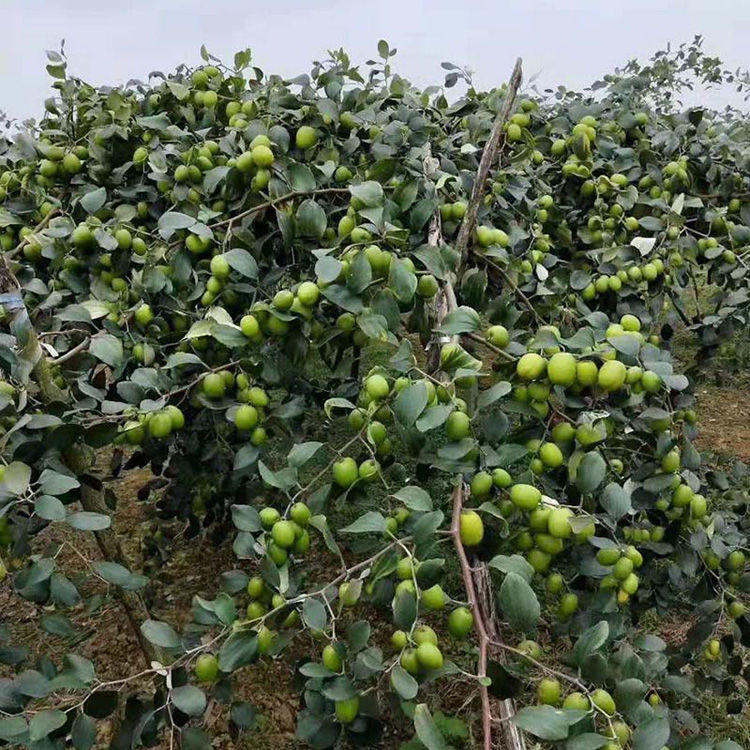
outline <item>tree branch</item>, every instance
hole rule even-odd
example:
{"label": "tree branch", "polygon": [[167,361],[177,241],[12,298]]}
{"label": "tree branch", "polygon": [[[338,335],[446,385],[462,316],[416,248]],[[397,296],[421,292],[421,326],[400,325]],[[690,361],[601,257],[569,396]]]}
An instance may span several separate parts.
{"label": "tree branch", "polygon": [[[451,534],[460,566],[468,603],[473,615],[479,642],[479,659],[477,675],[480,680],[486,677],[488,647],[490,640],[481,610],[478,603],[472,573],[460,535],[460,520],[463,507],[463,486],[461,482],[455,487],[453,494]],[[480,685],[480,695],[482,706],[483,746],[484,750],[492,750],[492,721],[488,691],[486,685]]]}
{"label": "tree branch", "polygon": [[497,157],[499,149],[505,141],[505,125],[510,116],[522,77],[522,61],[519,57],[516,62],[508,84],[503,103],[483,152],[475,179],[471,197],[460,227],[455,247],[460,256],[458,277],[466,260],[471,235],[477,220],[477,213],[485,192],[485,187],[490,170]]}

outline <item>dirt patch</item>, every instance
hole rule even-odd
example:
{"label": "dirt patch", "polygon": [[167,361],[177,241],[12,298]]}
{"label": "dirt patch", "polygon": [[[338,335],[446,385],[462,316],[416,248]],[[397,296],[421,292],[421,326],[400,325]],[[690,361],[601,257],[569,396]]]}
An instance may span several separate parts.
{"label": "dirt patch", "polygon": [[699,432],[697,443],[699,449],[737,457],[746,462],[750,460],[750,379],[743,378],[728,386],[701,385],[696,392],[698,402],[699,424]]}

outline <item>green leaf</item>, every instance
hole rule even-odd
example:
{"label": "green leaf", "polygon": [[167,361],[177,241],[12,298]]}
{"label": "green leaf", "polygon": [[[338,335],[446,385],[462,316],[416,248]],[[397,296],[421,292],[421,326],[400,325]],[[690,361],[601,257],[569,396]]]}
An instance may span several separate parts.
{"label": "green leaf", "polygon": [[338,260],[329,256],[324,256],[319,258],[315,265],[315,272],[318,278],[325,283],[329,284],[337,280],[341,274],[344,265]]}
{"label": "green leaf", "polygon": [[565,750],[597,750],[607,744],[608,739],[598,734],[588,732],[576,736],[569,739],[565,746]]}
{"label": "green leaf", "polygon": [[325,605],[318,598],[306,598],[302,608],[302,618],[306,625],[313,631],[323,631],[327,623],[327,614]]}
{"label": "green leaf", "polygon": [[632,511],[631,498],[629,493],[622,487],[616,483],[612,482],[605,487],[600,500],[602,506],[613,520],[617,521],[625,515]]}
{"label": "green leaf", "polygon": [[409,509],[420,512],[432,511],[432,501],[428,492],[420,487],[414,486],[406,486],[397,491],[393,496]]}
{"label": "green leaf", "polygon": [[296,214],[296,221],[300,234],[304,236],[318,238],[322,237],[327,225],[326,215],[324,210],[314,199],[306,199],[300,205]]}
{"label": "green leaf", "polygon": [[495,556],[489,561],[488,566],[506,574],[513,573],[521,577],[527,582],[531,582],[535,572],[534,569],[521,555],[515,554],[511,556],[501,554]]}
{"label": "green leaf", "polygon": [[640,679],[634,678],[628,678],[618,681],[613,694],[618,710],[626,713],[639,704],[643,699],[647,690],[646,686]]}
{"label": "green leaf", "polygon": [[427,386],[422,382],[418,382],[409,386],[400,392],[394,401],[393,410],[396,417],[400,423],[406,427],[412,426],[415,422],[417,418],[423,411],[428,401]]}
{"label": "green leaf", "polygon": [[359,295],[365,290],[372,280],[372,268],[364,252],[358,252],[351,265],[347,279],[347,286],[353,294]]}
{"label": "green leaf", "polygon": [[477,400],[477,406],[480,410],[485,408],[504,396],[511,392],[512,388],[511,383],[504,381],[499,381],[490,388],[479,393]]}
{"label": "green leaf", "polygon": [[212,743],[207,734],[201,729],[194,727],[189,727],[182,730],[180,735],[181,739],[181,750],[212,750]]}
{"label": "green leaf", "polygon": [[39,477],[40,488],[42,492],[48,495],[61,495],[73,489],[80,487],[80,484],[76,478],[71,476],[59,473],[50,469],[45,469]]}
{"label": "green leaf", "polygon": [[254,661],[257,657],[258,650],[257,637],[252,631],[239,631],[232,634],[224,643],[219,653],[219,665],[222,672],[231,672]]}
{"label": "green leaf", "polygon": [[98,359],[112,367],[116,367],[120,365],[125,357],[121,340],[114,336],[109,334],[104,334],[94,337],[89,346],[89,352]]}
{"label": "green leaf", "polygon": [[416,276],[409,266],[407,266],[403,260],[394,258],[390,266],[388,285],[397,299],[404,303],[409,303],[413,298],[417,287],[418,281]]}
{"label": "green leaf", "polygon": [[28,726],[26,720],[21,715],[16,717],[0,719],[0,739],[8,742],[12,744],[20,743],[22,738],[28,730]]}
{"label": "green leaf", "polygon": [[65,519],[67,523],[75,529],[87,531],[100,531],[109,528],[111,524],[111,518],[107,515],[91,512],[78,512],[68,515]]}
{"label": "green leaf", "polygon": [[400,591],[394,598],[392,602],[393,616],[394,625],[398,628],[409,632],[417,617],[417,601],[415,595],[409,591]]}
{"label": "green leaf", "polygon": [[31,477],[31,468],[22,462],[16,461],[12,461],[6,468],[0,486],[0,496],[5,493],[16,496],[25,493],[29,486]]}
{"label": "green leaf", "polygon": [[541,612],[539,603],[534,591],[526,580],[520,575],[514,572],[508,572],[498,593],[498,602],[502,611],[512,628],[525,632],[530,632],[536,628]]}
{"label": "green leaf", "polygon": [[416,421],[415,426],[421,432],[427,432],[436,428],[445,423],[450,414],[456,409],[452,404],[438,405],[428,406],[422,413]]}
{"label": "green leaf", "polygon": [[246,250],[242,248],[235,248],[226,251],[223,255],[230,267],[245,277],[254,279],[258,277],[258,266],[254,257]]}
{"label": "green leaf", "polygon": [[369,622],[365,621],[357,621],[349,626],[347,633],[348,653],[356,653],[362,650],[367,644],[369,640],[371,632],[371,627]]}
{"label": "green leaf", "polygon": [[81,198],[80,203],[81,207],[89,214],[95,213],[101,208],[102,208],[107,198],[106,187],[101,187],[88,192]]}
{"label": "green leaf", "polygon": [[262,526],[258,512],[253,506],[245,505],[232,505],[231,508],[233,523],[240,531],[255,533],[261,530]]}
{"label": "green leaf", "polygon": [[657,717],[642,723],[635,730],[632,740],[633,750],[659,750],[667,744],[670,736],[670,728],[669,719],[662,717]]}
{"label": "green leaf", "polygon": [[173,689],[171,693],[171,699],[174,705],[182,712],[190,716],[201,716],[205,710],[207,703],[206,697],[202,690],[192,685],[185,685]]}
{"label": "green leaf", "polygon": [[441,333],[452,335],[473,332],[479,329],[481,325],[481,321],[478,313],[473,307],[461,306],[446,315],[439,329]]}
{"label": "green leaf", "polygon": [[257,723],[257,711],[252,705],[247,702],[243,701],[242,702],[234,703],[231,708],[230,715],[231,722],[242,730],[246,730],[251,728]]}
{"label": "green leaf", "polygon": [[391,678],[393,687],[402,700],[411,700],[417,695],[419,686],[416,680],[404,669],[400,665],[396,665],[391,672]]}
{"label": "green leaf", "polygon": [[384,534],[387,528],[385,519],[381,513],[374,511],[369,511],[355,520],[352,524],[342,529],[340,533],[377,533]]}
{"label": "green leaf", "polygon": [[69,618],[60,614],[46,614],[41,616],[41,625],[43,630],[48,633],[63,638],[72,638],[76,635],[76,631]]}
{"label": "green leaf", "polygon": [[315,515],[310,518],[309,525],[318,530],[322,535],[327,548],[334,554],[340,555],[340,550],[331,532],[325,515]]}
{"label": "green leaf", "polygon": [[449,750],[448,746],[433,719],[426,704],[420,704],[416,706],[414,713],[414,725],[417,736],[424,746],[429,750]]}
{"label": "green leaf", "polygon": [[295,163],[289,164],[288,171],[290,183],[293,190],[301,192],[309,192],[314,190],[316,186],[315,178],[310,168],[303,164]]}
{"label": "green leaf", "polygon": [[166,240],[170,239],[174,233],[178,230],[186,229],[192,227],[197,221],[194,217],[178,212],[166,212],[160,216],[157,226],[162,237]]}
{"label": "green leaf", "polygon": [[50,733],[63,726],[67,720],[67,716],[63,711],[57,710],[43,710],[33,716],[29,722],[29,739],[33,742],[39,741],[47,737]]}
{"label": "green leaf", "polygon": [[607,621],[602,620],[584,632],[578,639],[572,651],[572,658],[575,665],[580,666],[587,657],[602,647],[609,636],[609,625]]}
{"label": "green leaf", "polygon": [[317,441],[308,442],[295,444],[290,451],[287,457],[287,463],[291,466],[298,468],[306,464],[324,444]]}
{"label": "green leaf", "polygon": [[157,646],[164,648],[177,648],[180,644],[180,640],[177,634],[169,624],[160,621],[149,619],[142,623],[140,629],[147,640]]}
{"label": "green leaf", "polygon": [[66,509],[62,502],[57,498],[50,495],[42,495],[35,500],[34,508],[37,515],[45,520],[56,521],[65,519],[66,515]]}
{"label": "green leaf", "polygon": [[107,561],[98,561],[93,563],[94,571],[108,582],[121,587],[127,590],[135,590],[144,586],[148,582],[148,578],[133,573],[123,566],[113,562]]}
{"label": "green leaf", "polygon": [[367,207],[383,206],[384,196],[383,188],[380,183],[373,181],[368,181],[363,183],[355,185],[351,185],[349,189],[352,196],[360,200]]}
{"label": "green leaf", "polygon": [[576,484],[579,490],[583,494],[588,494],[594,491],[602,482],[606,474],[606,464],[600,453],[596,451],[591,451],[585,455],[577,467],[576,476]]}
{"label": "green leaf", "polygon": [[585,711],[569,709],[561,710],[548,705],[524,707],[513,719],[514,723],[521,729],[543,740],[565,740],[568,736],[570,727],[587,715]]}

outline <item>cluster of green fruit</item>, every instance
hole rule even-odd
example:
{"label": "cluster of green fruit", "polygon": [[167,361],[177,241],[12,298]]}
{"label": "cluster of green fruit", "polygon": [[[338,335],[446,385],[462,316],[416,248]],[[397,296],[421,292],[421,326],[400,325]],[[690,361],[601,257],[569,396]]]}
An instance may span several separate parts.
{"label": "cluster of green fruit", "polygon": [[613,719],[617,712],[616,702],[609,692],[600,688],[586,694],[577,691],[569,693],[563,700],[563,691],[560,681],[555,678],[544,678],[537,684],[537,698],[540,705],[561,706],[563,710],[576,710],[594,713],[601,716],[604,726],[603,731],[610,740],[601,746],[604,750],[618,750],[628,745],[631,737],[630,727],[622,721]]}
{"label": "cluster of green fruit", "polygon": [[131,445],[141,445],[148,434],[150,438],[158,440],[167,438],[174,432],[183,428],[185,424],[185,417],[182,411],[176,406],[171,404],[157,411],[140,413],[137,419],[130,419],[123,424],[116,439],[118,443],[127,443]]}
{"label": "cluster of green fruit", "polygon": [[643,281],[650,283],[655,281],[664,273],[665,267],[662,258],[654,258],[654,260],[641,265],[630,265],[617,271],[616,275],[602,275],[597,277],[594,282],[589,283],[581,292],[581,296],[584,301],[592,301],[597,295],[612,292],[619,292],[625,283],[636,286]]}
{"label": "cluster of green fruit", "polygon": [[697,246],[700,257],[706,260],[713,260],[720,256],[723,262],[730,266],[734,266],[737,262],[737,255],[733,250],[723,247],[715,237],[700,237],[697,242]]}
{"label": "cluster of green fruit", "polygon": [[227,418],[231,420],[241,435],[248,436],[251,444],[258,446],[266,442],[267,434],[262,424],[265,417],[265,410],[270,402],[268,393],[258,385],[254,385],[252,380],[245,372],[234,373],[227,368],[216,372],[210,372],[203,377],[198,388],[194,388],[190,401],[191,407],[202,408],[201,396],[211,401],[219,401],[229,396],[232,388],[234,391],[234,399],[238,402],[228,408]]}
{"label": "cluster of green fruit", "polygon": [[[391,646],[400,652],[399,663],[401,667],[413,676],[424,676],[428,671],[440,669],[444,666],[444,657],[438,645],[438,636],[432,628],[425,624],[420,624],[409,634],[401,630],[394,631],[391,636]],[[467,609],[464,614],[469,618],[459,616],[456,620],[462,620],[460,628],[466,628],[467,634],[473,626],[473,617]]]}
{"label": "cluster of green fruit", "polygon": [[442,221],[448,224],[455,222],[456,228],[464,217],[466,211],[467,205],[465,201],[456,201],[454,202],[441,204],[440,209],[439,208]]}
{"label": "cluster of green fruit", "polygon": [[[260,520],[265,533],[265,545],[268,556],[276,565],[281,566],[287,562],[289,554],[303,555],[310,549],[310,535],[308,530],[311,513],[309,508],[304,502],[296,502],[290,507],[287,518],[282,518],[278,510],[272,507],[264,507],[259,512]],[[249,588],[248,593],[252,596]]]}
{"label": "cluster of green fruit", "polygon": [[600,581],[600,590],[607,590],[617,589],[617,600],[619,604],[626,604],[631,596],[636,593],[639,585],[639,577],[634,571],[641,567],[643,563],[643,557],[636,547],[629,545],[625,550],[615,547],[607,547],[599,549],[596,556],[599,564],[612,570]]}

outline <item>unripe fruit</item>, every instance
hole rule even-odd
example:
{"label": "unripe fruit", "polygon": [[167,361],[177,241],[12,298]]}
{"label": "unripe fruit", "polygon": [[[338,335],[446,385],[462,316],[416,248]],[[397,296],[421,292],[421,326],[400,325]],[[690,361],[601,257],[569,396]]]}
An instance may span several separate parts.
{"label": "unripe fruit", "polygon": [[569,521],[573,516],[573,512],[567,508],[556,508],[550,512],[548,520],[548,530],[550,535],[560,539],[569,538],[572,532]]}
{"label": "unripe fruit", "polygon": [[598,385],[606,391],[611,392],[616,391],[624,385],[627,371],[627,369],[623,363],[617,360],[610,360],[605,362],[599,370],[598,377]]}
{"label": "unripe fruit", "polygon": [[601,689],[596,689],[591,695],[591,700],[593,704],[607,715],[610,716],[614,715],[616,711],[616,705],[614,700],[610,694],[605,690]]}
{"label": "unripe fruit", "polygon": [[297,148],[304,150],[311,148],[317,143],[317,134],[314,128],[304,125],[297,130],[295,137],[295,141]]}
{"label": "unripe fruit", "polygon": [[541,499],[541,492],[534,486],[526,484],[516,484],[511,487],[510,494],[510,498],[514,505],[520,509],[530,511],[537,507]]}
{"label": "unripe fruit", "polygon": [[577,367],[575,358],[572,354],[563,352],[558,352],[551,357],[547,366],[547,374],[551,383],[565,387],[571,386],[576,380]]}
{"label": "unripe fruit", "polygon": [[542,376],[547,366],[547,361],[540,355],[536,353],[527,353],[522,356],[517,363],[516,370],[518,376],[525,380],[534,380]]}
{"label": "unripe fruit", "polygon": [[271,530],[271,535],[275,543],[279,546],[283,548],[291,547],[295,540],[295,529],[291,521],[279,520],[273,526]]}
{"label": "unripe fruit", "polygon": [[237,428],[242,431],[248,431],[254,428],[258,421],[259,416],[257,410],[252,406],[248,404],[241,404],[235,413],[234,423]]}
{"label": "unripe fruit", "polygon": [[558,468],[563,464],[564,460],[563,454],[557,444],[548,442],[542,445],[539,450],[539,457],[545,466],[551,468]]}
{"label": "unripe fruit", "polygon": [[553,573],[548,576],[546,582],[546,588],[548,592],[552,594],[556,594],[562,591],[564,585],[564,581],[562,577],[559,573]]}
{"label": "unripe fruit", "polygon": [[540,681],[537,687],[537,697],[540,704],[549,705],[557,706],[560,702],[562,694],[561,684],[558,679],[545,678]]}
{"label": "unripe fruit", "polygon": [[210,398],[219,398],[223,397],[226,388],[226,384],[224,379],[220,373],[209,373],[204,378],[202,382],[202,391]]}
{"label": "unripe fruit", "polygon": [[365,381],[365,388],[370,397],[374,400],[381,400],[387,397],[390,391],[387,379],[381,375],[376,374],[368,377]]}
{"label": "unripe fruit", "polygon": [[462,511],[460,519],[460,537],[461,541],[464,546],[476,546],[482,541],[484,534],[484,529],[482,520],[478,513],[474,511]]}
{"label": "unripe fruit", "polygon": [[462,606],[453,610],[448,617],[448,629],[450,634],[457,638],[463,638],[473,629],[474,621],[473,615],[468,608]]}
{"label": "unripe fruit", "polygon": [[470,486],[472,495],[478,498],[482,498],[487,496],[492,488],[493,482],[492,476],[486,471],[476,473],[471,481]]}
{"label": "unripe fruit", "polygon": [[416,657],[419,665],[425,669],[433,670],[442,668],[444,661],[443,656],[439,648],[433,643],[426,642],[418,645],[416,649]]}
{"label": "unripe fruit", "polygon": [[591,707],[591,704],[589,698],[581,692],[572,692],[563,700],[563,708],[566,709],[589,711]]}
{"label": "unripe fruit", "polygon": [[339,598],[343,606],[347,607],[354,606],[359,599],[359,592],[349,582],[340,583],[338,594],[339,594]]}
{"label": "unripe fruit", "polygon": [[561,599],[558,608],[558,616],[564,619],[572,615],[578,609],[578,596],[573,593],[567,593]]}
{"label": "unripe fruit", "polygon": [[355,696],[352,698],[335,702],[335,713],[337,720],[343,724],[351,723],[356,717],[359,710],[359,696]]}
{"label": "unripe fruit", "polygon": [[468,415],[463,412],[457,411],[453,411],[449,416],[445,423],[445,431],[449,440],[453,441],[457,441],[467,437],[470,433],[470,419]]}
{"label": "unripe fruit", "polygon": [[509,473],[505,469],[497,468],[492,471],[492,480],[494,485],[502,489],[510,486],[512,482],[512,479]]}
{"label": "unripe fruit", "polygon": [[322,654],[322,662],[326,668],[334,672],[340,672],[342,665],[342,660],[337,650],[332,644],[329,644],[324,647]]}
{"label": "unripe fruit", "polygon": [[430,627],[428,625],[422,624],[415,629],[413,637],[414,641],[417,645],[424,643],[430,643],[437,645],[438,641],[438,637],[435,631]]}
{"label": "unripe fruit", "polygon": [[358,467],[356,461],[350,457],[346,457],[334,463],[332,469],[333,480],[339,486],[345,489],[349,487],[355,482],[358,477]]}
{"label": "unripe fruit", "polygon": [[440,584],[436,584],[422,592],[420,601],[424,608],[431,611],[440,610],[444,608],[447,601],[447,597]]}
{"label": "unripe fruit", "polygon": [[493,325],[487,330],[486,335],[487,340],[492,344],[500,348],[504,348],[510,343],[510,337],[509,333],[505,327],[501,325]]}
{"label": "unripe fruit", "polygon": [[212,654],[201,654],[196,661],[194,669],[196,677],[200,683],[206,683],[215,681],[219,673],[219,665],[217,657]]}

